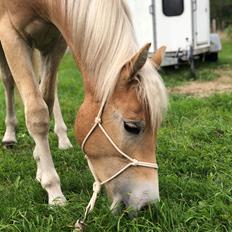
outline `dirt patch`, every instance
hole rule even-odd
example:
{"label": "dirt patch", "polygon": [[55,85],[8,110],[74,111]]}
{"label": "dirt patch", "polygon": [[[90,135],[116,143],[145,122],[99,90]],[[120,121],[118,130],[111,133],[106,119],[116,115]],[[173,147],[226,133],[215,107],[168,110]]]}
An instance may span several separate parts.
{"label": "dirt patch", "polygon": [[219,78],[212,81],[192,81],[187,84],[182,86],[174,87],[168,89],[169,93],[176,93],[190,95],[201,97],[204,97],[209,96],[215,93],[230,92],[232,92],[232,70],[223,70],[217,69],[219,70],[214,71],[221,76]]}

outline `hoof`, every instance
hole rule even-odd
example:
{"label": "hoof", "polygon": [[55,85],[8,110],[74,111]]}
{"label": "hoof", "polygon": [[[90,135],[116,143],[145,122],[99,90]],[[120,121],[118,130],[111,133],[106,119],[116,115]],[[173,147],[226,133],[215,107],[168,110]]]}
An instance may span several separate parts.
{"label": "hoof", "polygon": [[15,141],[2,141],[3,148],[4,147],[7,149],[11,149],[15,147],[13,146],[15,146],[17,142]]}
{"label": "hoof", "polygon": [[85,226],[84,222],[80,219],[76,221],[78,222],[75,223],[75,230],[74,228],[73,232],[80,232],[84,231]]}
{"label": "hoof", "polygon": [[58,196],[60,197],[55,197],[53,200],[49,201],[49,205],[54,206],[65,206],[67,202],[66,198],[63,196]]}
{"label": "hoof", "polygon": [[68,138],[67,139],[60,141],[59,140],[59,145],[58,146],[60,150],[66,150],[74,147],[72,145]]}

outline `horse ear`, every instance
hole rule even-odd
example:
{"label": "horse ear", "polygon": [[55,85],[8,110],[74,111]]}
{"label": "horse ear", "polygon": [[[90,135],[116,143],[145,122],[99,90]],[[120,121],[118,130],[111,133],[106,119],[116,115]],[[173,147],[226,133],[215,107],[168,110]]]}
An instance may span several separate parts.
{"label": "horse ear", "polygon": [[152,56],[151,59],[155,64],[157,67],[158,68],[160,68],[162,62],[165,54],[166,48],[166,46],[164,46],[160,47]]}
{"label": "horse ear", "polygon": [[135,75],[145,64],[147,60],[148,56],[148,52],[151,45],[151,43],[149,43],[145,45],[124,65],[122,70],[127,72],[127,78],[130,79],[135,76]]}

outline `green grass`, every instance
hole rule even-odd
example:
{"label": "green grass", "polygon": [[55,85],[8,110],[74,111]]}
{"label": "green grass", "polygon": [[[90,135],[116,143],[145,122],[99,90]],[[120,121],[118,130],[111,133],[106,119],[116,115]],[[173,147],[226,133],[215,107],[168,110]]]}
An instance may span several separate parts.
{"label": "green grass", "polygon": [[[132,219],[128,217],[126,211],[114,217],[109,211],[107,198],[105,192],[100,195],[93,213],[89,216],[87,231],[126,231],[136,232],[145,231],[171,232],[204,231],[226,232],[232,230],[232,98],[232,94],[222,94],[200,99],[187,96],[174,95],[170,97],[170,106],[165,120],[159,132],[158,143],[158,155],[161,201],[156,205],[151,206],[146,210],[139,213],[138,217]],[[91,195],[93,180],[79,147],[75,142],[72,128],[76,112],[83,99],[83,90],[80,74],[76,69],[70,56],[65,56],[59,70],[59,94],[64,117],[69,129],[69,136],[74,146],[73,150],[61,151],[57,149],[57,141],[51,126],[50,139],[54,162],[61,179],[63,191],[68,200],[67,206],[54,208],[47,206],[47,194],[34,179],[36,170],[36,166],[32,157],[33,143],[26,130],[23,115],[22,103],[17,99],[17,113],[19,121],[18,137],[18,145],[9,151],[0,147],[0,231],[13,232],[19,231],[28,232],[61,232],[72,231],[75,221],[82,215]],[[198,72],[203,74],[203,79],[211,79],[215,68],[232,67],[232,46],[224,42],[224,48],[220,60],[217,64],[199,64]],[[188,68],[183,66],[179,71],[167,70],[164,76],[167,85],[171,86],[184,83],[189,81]],[[0,134],[3,135],[4,129],[4,106],[3,89],[0,85]]]}
{"label": "green grass", "polygon": [[193,77],[190,71],[189,65],[184,64],[180,66],[177,71],[174,67],[163,68],[161,71],[161,74],[166,84],[166,86],[170,87],[180,85],[182,85],[189,81],[195,80],[206,81],[212,80],[219,77],[218,73],[215,73],[215,70],[228,69],[232,68],[232,49],[231,42],[229,41],[222,41],[222,45],[223,49],[219,54],[219,60],[216,62],[209,62],[205,61],[205,62],[196,61],[196,77]]}

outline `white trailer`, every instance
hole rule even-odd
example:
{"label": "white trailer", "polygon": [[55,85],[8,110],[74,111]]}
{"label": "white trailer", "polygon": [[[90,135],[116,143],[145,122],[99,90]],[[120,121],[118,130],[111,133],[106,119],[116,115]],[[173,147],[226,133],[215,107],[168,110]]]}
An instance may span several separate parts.
{"label": "white trailer", "polygon": [[138,41],[141,46],[149,41],[152,42],[152,52],[163,45],[167,46],[165,58],[162,66],[173,65],[177,65],[184,61],[189,61],[193,70],[194,68],[194,59],[197,57],[211,54],[214,59],[217,59],[217,54],[221,49],[221,45],[220,40],[217,34],[210,34],[210,9],[209,0],[128,0],[129,7],[130,7]]}

